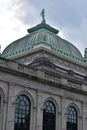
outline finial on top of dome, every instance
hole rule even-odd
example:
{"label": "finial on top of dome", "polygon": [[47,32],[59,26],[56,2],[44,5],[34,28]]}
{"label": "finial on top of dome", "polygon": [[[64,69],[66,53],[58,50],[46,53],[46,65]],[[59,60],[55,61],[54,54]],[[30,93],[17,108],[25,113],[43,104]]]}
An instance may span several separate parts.
{"label": "finial on top of dome", "polygon": [[45,18],[45,9],[42,9],[41,13],[40,14],[42,18],[42,23],[46,23]]}

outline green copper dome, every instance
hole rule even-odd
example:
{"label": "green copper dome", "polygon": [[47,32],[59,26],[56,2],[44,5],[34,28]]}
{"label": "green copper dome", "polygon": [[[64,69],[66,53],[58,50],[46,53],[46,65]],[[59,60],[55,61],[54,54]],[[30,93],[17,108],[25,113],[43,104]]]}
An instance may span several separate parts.
{"label": "green copper dome", "polygon": [[45,45],[43,46],[46,47],[51,50],[55,52],[56,53],[69,58],[74,59],[72,60],[83,62],[84,60],[79,50],[73,45],[69,42],[61,38],[57,35],[58,31],[58,30],[55,29],[44,22],[40,23],[42,24],[39,24],[36,26],[32,28],[28,29],[29,34],[24,37],[13,42],[8,46],[5,49],[2,54],[2,57],[8,58],[12,58],[24,55],[28,53],[30,52],[28,51],[35,49],[33,48],[40,47],[41,45]]}

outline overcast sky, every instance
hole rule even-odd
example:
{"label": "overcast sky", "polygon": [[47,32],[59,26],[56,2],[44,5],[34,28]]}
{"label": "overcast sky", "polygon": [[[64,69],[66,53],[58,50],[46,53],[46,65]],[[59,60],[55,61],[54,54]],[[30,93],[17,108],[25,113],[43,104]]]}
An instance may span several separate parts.
{"label": "overcast sky", "polygon": [[2,52],[4,48],[13,41],[17,39],[26,35],[27,33],[27,29],[40,23],[41,21],[40,13],[43,8],[45,9],[46,20],[47,24],[49,24],[59,30],[59,35],[63,38],[67,40],[76,46],[80,50],[82,54],[84,54],[84,50],[87,46],[87,0],[0,0],[0,38],[1,50]]}

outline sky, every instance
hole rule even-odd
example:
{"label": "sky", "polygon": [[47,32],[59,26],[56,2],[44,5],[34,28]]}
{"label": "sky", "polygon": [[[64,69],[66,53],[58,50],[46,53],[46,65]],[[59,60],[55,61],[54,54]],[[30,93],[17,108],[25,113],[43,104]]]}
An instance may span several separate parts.
{"label": "sky", "polygon": [[84,49],[87,48],[87,0],[0,0],[0,37],[1,53],[5,48],[5,47],[9,45],[12,42],[26,35],[27,33],[28,35],[27,30],[28,29],[42,22],[40,21],[42,20],[40,14],[42,9],[45,9],[45,15],[46,23],[55,28],[59,30],[59,34],[58,35],[64,39],[65,39],[70,42],[78,48],[84,57]]}

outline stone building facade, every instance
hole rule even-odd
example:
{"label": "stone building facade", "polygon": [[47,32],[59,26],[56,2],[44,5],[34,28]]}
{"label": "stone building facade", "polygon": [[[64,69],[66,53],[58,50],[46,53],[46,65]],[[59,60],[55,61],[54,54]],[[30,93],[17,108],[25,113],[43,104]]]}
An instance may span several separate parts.
{"label": "stone building facade", "polygon": [[28,29],[29,34],[21,39],[15,41],[5,48],[1,55],[0,60],[0,130],[86,130],[87,128],[87,69],[86,58],[87,56],[86,51],[87,51],[85,48],[85,56],[83,57],[79,50],[73,45],[69,42],[61,38],[57,35],[58,31],[52,27],[47,24],[44,19],[40,24],[32,28]]}

